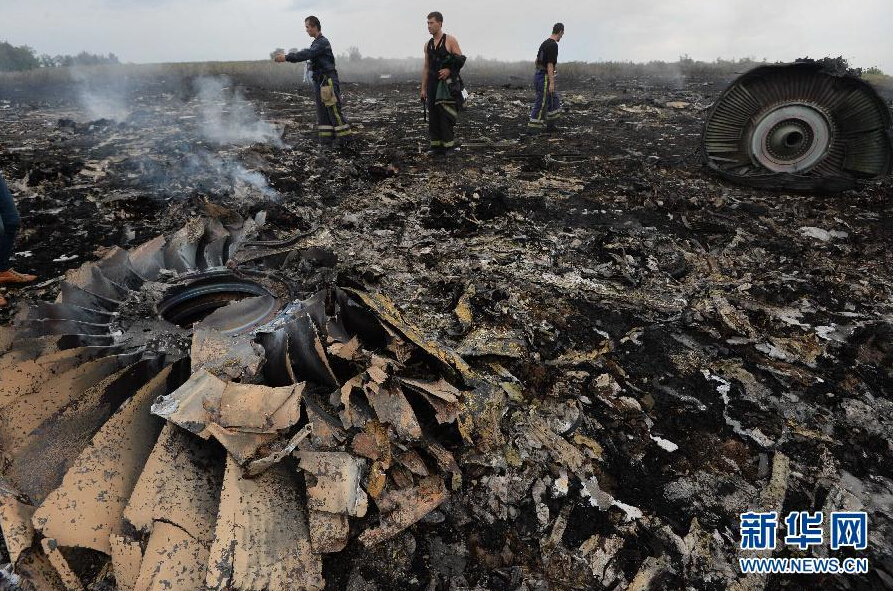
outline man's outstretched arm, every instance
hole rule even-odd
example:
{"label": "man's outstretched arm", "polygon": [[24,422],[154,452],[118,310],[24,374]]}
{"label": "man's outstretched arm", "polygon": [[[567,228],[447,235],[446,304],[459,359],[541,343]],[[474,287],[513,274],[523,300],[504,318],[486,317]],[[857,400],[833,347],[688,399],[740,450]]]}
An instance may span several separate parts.
{"label": "man's outstretched arm", "polygon": [[322,54],[327,44],[323,40],[318,39],[313,41],[310,47],[299,51],[290,53],[285,56],[285,60],[289,62],[300,62],[309,60],[317,57]]}

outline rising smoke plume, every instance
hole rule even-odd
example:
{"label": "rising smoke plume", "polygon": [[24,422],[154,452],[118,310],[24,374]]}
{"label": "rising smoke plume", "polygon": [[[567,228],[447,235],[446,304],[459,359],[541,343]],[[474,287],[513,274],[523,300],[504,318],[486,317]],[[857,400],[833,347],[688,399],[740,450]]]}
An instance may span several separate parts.
{"label": "rising smoke plume", "polygon": [[283,145],[281,139],[281,131],[258,115],[253,104],[245,98],[241,90],[233,87],[231,80],[226,77],[203,77],[195,80],[193,85],[197,92],[196,100],[199,113],[202,135],[209,141],[220,144],[247,145],[257,143],[265,143],[279,147]]}
{"label": "rising smoke plume", "polygon": [[95,68],[74,66],[70,68],[70,75],[72,80],[76,85],[76,89],[79,105],[90,120],[107,119],[120,122],[126,120],[130,114],[130,109],[127,104],[127,77],[120,75],[109,75],[107,70]]}

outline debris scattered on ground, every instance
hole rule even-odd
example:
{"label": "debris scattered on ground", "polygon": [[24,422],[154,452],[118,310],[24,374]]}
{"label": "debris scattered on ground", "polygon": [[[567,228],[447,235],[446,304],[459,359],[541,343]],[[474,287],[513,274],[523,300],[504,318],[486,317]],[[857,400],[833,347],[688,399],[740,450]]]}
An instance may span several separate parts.
{"label": "debris scattered on ground", "polygon": [[520,139],[530,95],[528,89],[481,87],[461,124],[461,166],[421,156],[425,127],[403,121],[416,107],[410,86],[344,86],[361,138],[345,151],[320,152],[305,134],[313,115],[307,93],[245,92],[283,132],[281,144],[207,141],[184,100],[161,84],[143,88],[127,121],[84,122],[68,107],[24,97],[0,114],[0,166],[16,195],[24,221],[16,266],[39,273],[44,282],[4,292],[18,308],[1,313],[0,438],[4,459],[0,496],[3,585],[134,589],[177,588],[329,588],[799,588],[803,579],[777,574],[753,584],[739,575],[738,516],[747,509],[868,510],[870,574],[822,581],[829,588],[879,588],[893,576],[890,522],[893,351],[890,178],[833,196],[771,192],[725,184],[692,162],[703,118],[724,85],[644,79],[593,80],[566,93],[569,117],[562,135]]}

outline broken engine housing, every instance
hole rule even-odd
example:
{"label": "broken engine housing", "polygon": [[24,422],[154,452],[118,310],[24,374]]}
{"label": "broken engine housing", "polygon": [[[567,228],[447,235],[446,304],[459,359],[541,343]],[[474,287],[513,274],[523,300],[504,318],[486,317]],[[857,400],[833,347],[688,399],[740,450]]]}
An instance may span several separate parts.
{"label": "broken engine housing", "polygon": [[754,187],[808,191],[841,191],[854,187],[859,180],[883,177],[893,172],[893,133],[889,109],[871,85],[854,75],[833,73],[821,62],[806,60],[790,64],[760,66],[739,77],[719,97],[707,117],[702,134],[701,151],[703,162],[726,179]]}

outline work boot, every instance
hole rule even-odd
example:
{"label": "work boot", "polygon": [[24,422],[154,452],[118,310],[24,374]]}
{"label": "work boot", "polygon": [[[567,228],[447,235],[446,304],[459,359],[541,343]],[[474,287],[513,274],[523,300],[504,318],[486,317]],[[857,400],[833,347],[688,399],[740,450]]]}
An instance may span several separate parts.
{"label": "work boot", "polygon": [[0,284],[21,284],[33,282],[37,277],[34,275],[23,274],[13,270],[13,268],[5,271],[0,272]]}

